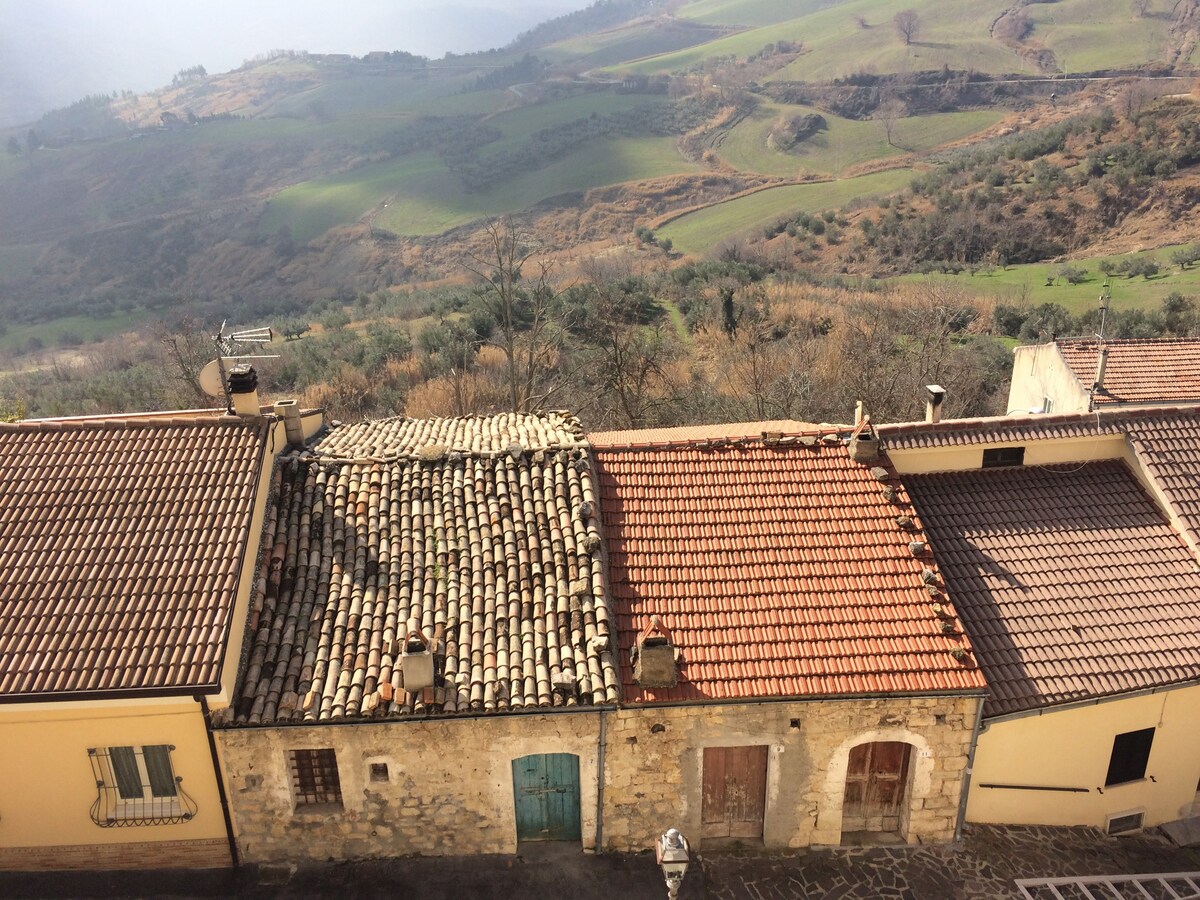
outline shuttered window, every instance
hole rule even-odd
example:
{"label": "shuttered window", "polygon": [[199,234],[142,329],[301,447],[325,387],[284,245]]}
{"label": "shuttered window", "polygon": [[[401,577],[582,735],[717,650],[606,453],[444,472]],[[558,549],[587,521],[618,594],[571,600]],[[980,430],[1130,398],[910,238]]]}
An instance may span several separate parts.
{"label": "shuttered window", "polygon": [[1144,779],[1154,736],[1155,728],[1148,728],[1116,735],[1114,739],[1113,748],[1105,784],[1107,786]]}

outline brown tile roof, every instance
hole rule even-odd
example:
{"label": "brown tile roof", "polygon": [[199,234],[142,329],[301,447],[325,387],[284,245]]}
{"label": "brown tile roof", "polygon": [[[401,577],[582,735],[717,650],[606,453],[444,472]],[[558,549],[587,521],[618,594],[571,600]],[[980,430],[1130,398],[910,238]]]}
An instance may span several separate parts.
{"label": "brown tile roof", "polygon": [[1046,439],[1078,438],[1126,433],[1140,422],[1154,422],[1166,419],[1194,422],[1200,414],[1200,406],[1178,406],[1111,409],[1093,412],[1056,415],[1038,415],[947,420],[935,424],[920,422],[877,425],[876,429],[888,449],[898,450],[1005,443],[1013,444]]}
{"label": "brown tile roof", "polygon": [[[558,413],[433,420],[398,419],[340,427],[280,468],[267,528],[268,559],[247,632],[249,654],[236,712],[237,723],[325,722],[337,719],[484,712],[616,703],[617,681],[603,581],[594,488],[577,420]],[[398,647],[412,618],[435,644],[439,678],[434,687],[411,695],[403,691]]]}
{"label": "brown tile roof", "polygon": [[[623,699],[640,702],[905,692],[978,691],[985,685],[946,596],[932,597],[921,577],[924,568],[937,583],[931,554],[913,555],[908,544],[922,539],[920,520],[901,523],[898,518],[912,515],[904,489],[886,460],[877,464],[885,485],[873,475],[873,466],[854,463],[840,440],[779,444],[755,441],[713,447],[700,444],[655,449],[601,449],[596,452],[612,594],[620,639]],[[674,688],[643,688],[633,680],[629,657],[637,635],[656,614],[681,650],[680,681]],[[962,663],[951,654],[966,651]]]}
{"label": "brown tile roof", "polygon": [[761,440],[764,433],[798,434],[819,432],[823,428],[828,431],[835,430],[837,426],[826,426],[793,420],[769,420],[749,423],[730,423],[601,432],[592,432],[587,435],[589,443],[595,448],[636,445],[641,446],[659,446],[706,441]]}
{"label": "brown tile roof", "polygon": [[1137,460],[1162,491],[1170,509],[1179,519],[1194,548],[1200,548],[1200,417],[1195,410],[1179,410],[1152,417],[1140,417],[1130,421],[1127,432],[1127,439]]}
{"label": "brown tile roof", "polygon": [[[1102,389],[1095,396],[1095,405],[1100,406],[1121,403],[1190,402],[1200,400],[1200,339],[1142,339],[1105,340],[1104,344],[1109,350]],[[1100,343],[1095,339],[1062,339],[1055,343],[1068,367],[1079,380],[1085,390],[1090,389],[1095,379]]]}
{"label": "brown tile roof", "polygon": [[904,477],[928,529],[936,556],[975,646],[991,690],[984,715],[995,716],[1200,678],[1200,570],[1195,559],[1124,463],[1109,461],[1079,465],[990,469]]}
{"label": "brown tile roof", "polygon": [[263,430],[207,415],[200,418],[39,422],[0,425],[0,702],[24,699],[52,700],[101,692],[183,692],[218,684],[244,551],[249,534],[257,479],[264,451]]}

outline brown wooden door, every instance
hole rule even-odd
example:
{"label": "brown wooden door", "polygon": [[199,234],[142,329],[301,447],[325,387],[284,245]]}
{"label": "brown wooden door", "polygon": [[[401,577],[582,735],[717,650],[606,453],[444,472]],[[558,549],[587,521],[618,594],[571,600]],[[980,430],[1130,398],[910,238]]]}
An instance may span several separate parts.
{"label": "brown wooden door", "polygon": [[747,746],[742,747],[712,747],[704,749],[703,770],[702,837],[707,838],[762,838],[766,788],[767,746]]}
{"label": "brown wooden door", "polygon": [[856,746],[850,751],[844,798],[842,832],[864,831],[885,832],[898,831],[901,812],[906,801],[910,745],[902,742],[876,742]]}

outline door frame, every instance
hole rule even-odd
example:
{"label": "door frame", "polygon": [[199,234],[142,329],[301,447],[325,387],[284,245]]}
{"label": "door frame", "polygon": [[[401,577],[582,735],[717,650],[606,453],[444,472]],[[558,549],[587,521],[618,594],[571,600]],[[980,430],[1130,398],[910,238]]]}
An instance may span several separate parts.
{"label": "door frame", "polygon": [[[885,744],[890,744],[902,747],[902,758],[896,781],[898,788],[895,810],[896,824],[895,829],[881,827],[854,829],[853,833],[899,834],[902,839],[907,841],[912,803],[911,797],[914,753],[914,746],[906,741],[881,741],[875,740],[858,743],[849,748],[847,756],[847,770],[844,780],[842,834],[847,834],[845,807],[845,795],[849,790],[850,783],[849,760],[859,748],[872,748]],[[874,750],[868,750],[866,778],[862,781],[865,792],[869,786],[875,760]],[[879,818],[891,818],[881,814]],[[863,819],[872,818],[864,814]]]}
{"label": "door frame", "polygon": [[767,751],[762,840],[765,846],[771,846],[778,830],[776,810],[780,787],[780,755],[784,750],[784,745],[779,742],[779,735],[751,732],[727,738],[706,739],[702,745],[690,747],[694,777],[694,793],[684,793],[681,806],[682,820],[690,822],[696,839],[689,834],[689,840],[697,847],[702,846],[704,755],[705,749],[766,745]]}

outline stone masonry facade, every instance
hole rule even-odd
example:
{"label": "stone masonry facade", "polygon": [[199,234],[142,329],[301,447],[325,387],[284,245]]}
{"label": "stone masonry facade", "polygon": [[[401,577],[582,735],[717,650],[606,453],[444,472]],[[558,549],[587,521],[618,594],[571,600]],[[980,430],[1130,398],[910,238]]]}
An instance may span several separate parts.
{"label": "stone masonry facade", "polygon": [[[530,754],[567,753],[579,756],[582,846],[619,851],[646,850],[667,826],[700,837],[703,749],[708,746],[768,746],[765,847],[837,845],[841,838],[841,808],[849,750],[869,741],[902,741],[912,745],[907,807],[901,827],[909,844],[952,840],[978,697],[942,697],[717,704],[668,707],[277,728],[232,728],[218,732],[240,851],[247,862],[516,852],[512,761]],[[335,749],[343,803],[306,807],[295,803],[288,757],[290,750]],[[604,733],[603,815],[597,828],[598,768],[602,716]]]}
{"label": "stone masonry facade", "polygon": [[768,745],[767,788],[763,843],[767,847],[797,847],[840,844],[842,804],[849,751],[855,745],[875,741],[900,741],[912,744],[908,812],[904,837],[912,844],[953,840],[962,785],[979,698],[962,696],[696,705],[622,710],[608,726],[605,795],[604,847],[615,850],[646,849],[666,827],[673,826],[690,835],[700,836],[703,748],[717,746]]}

